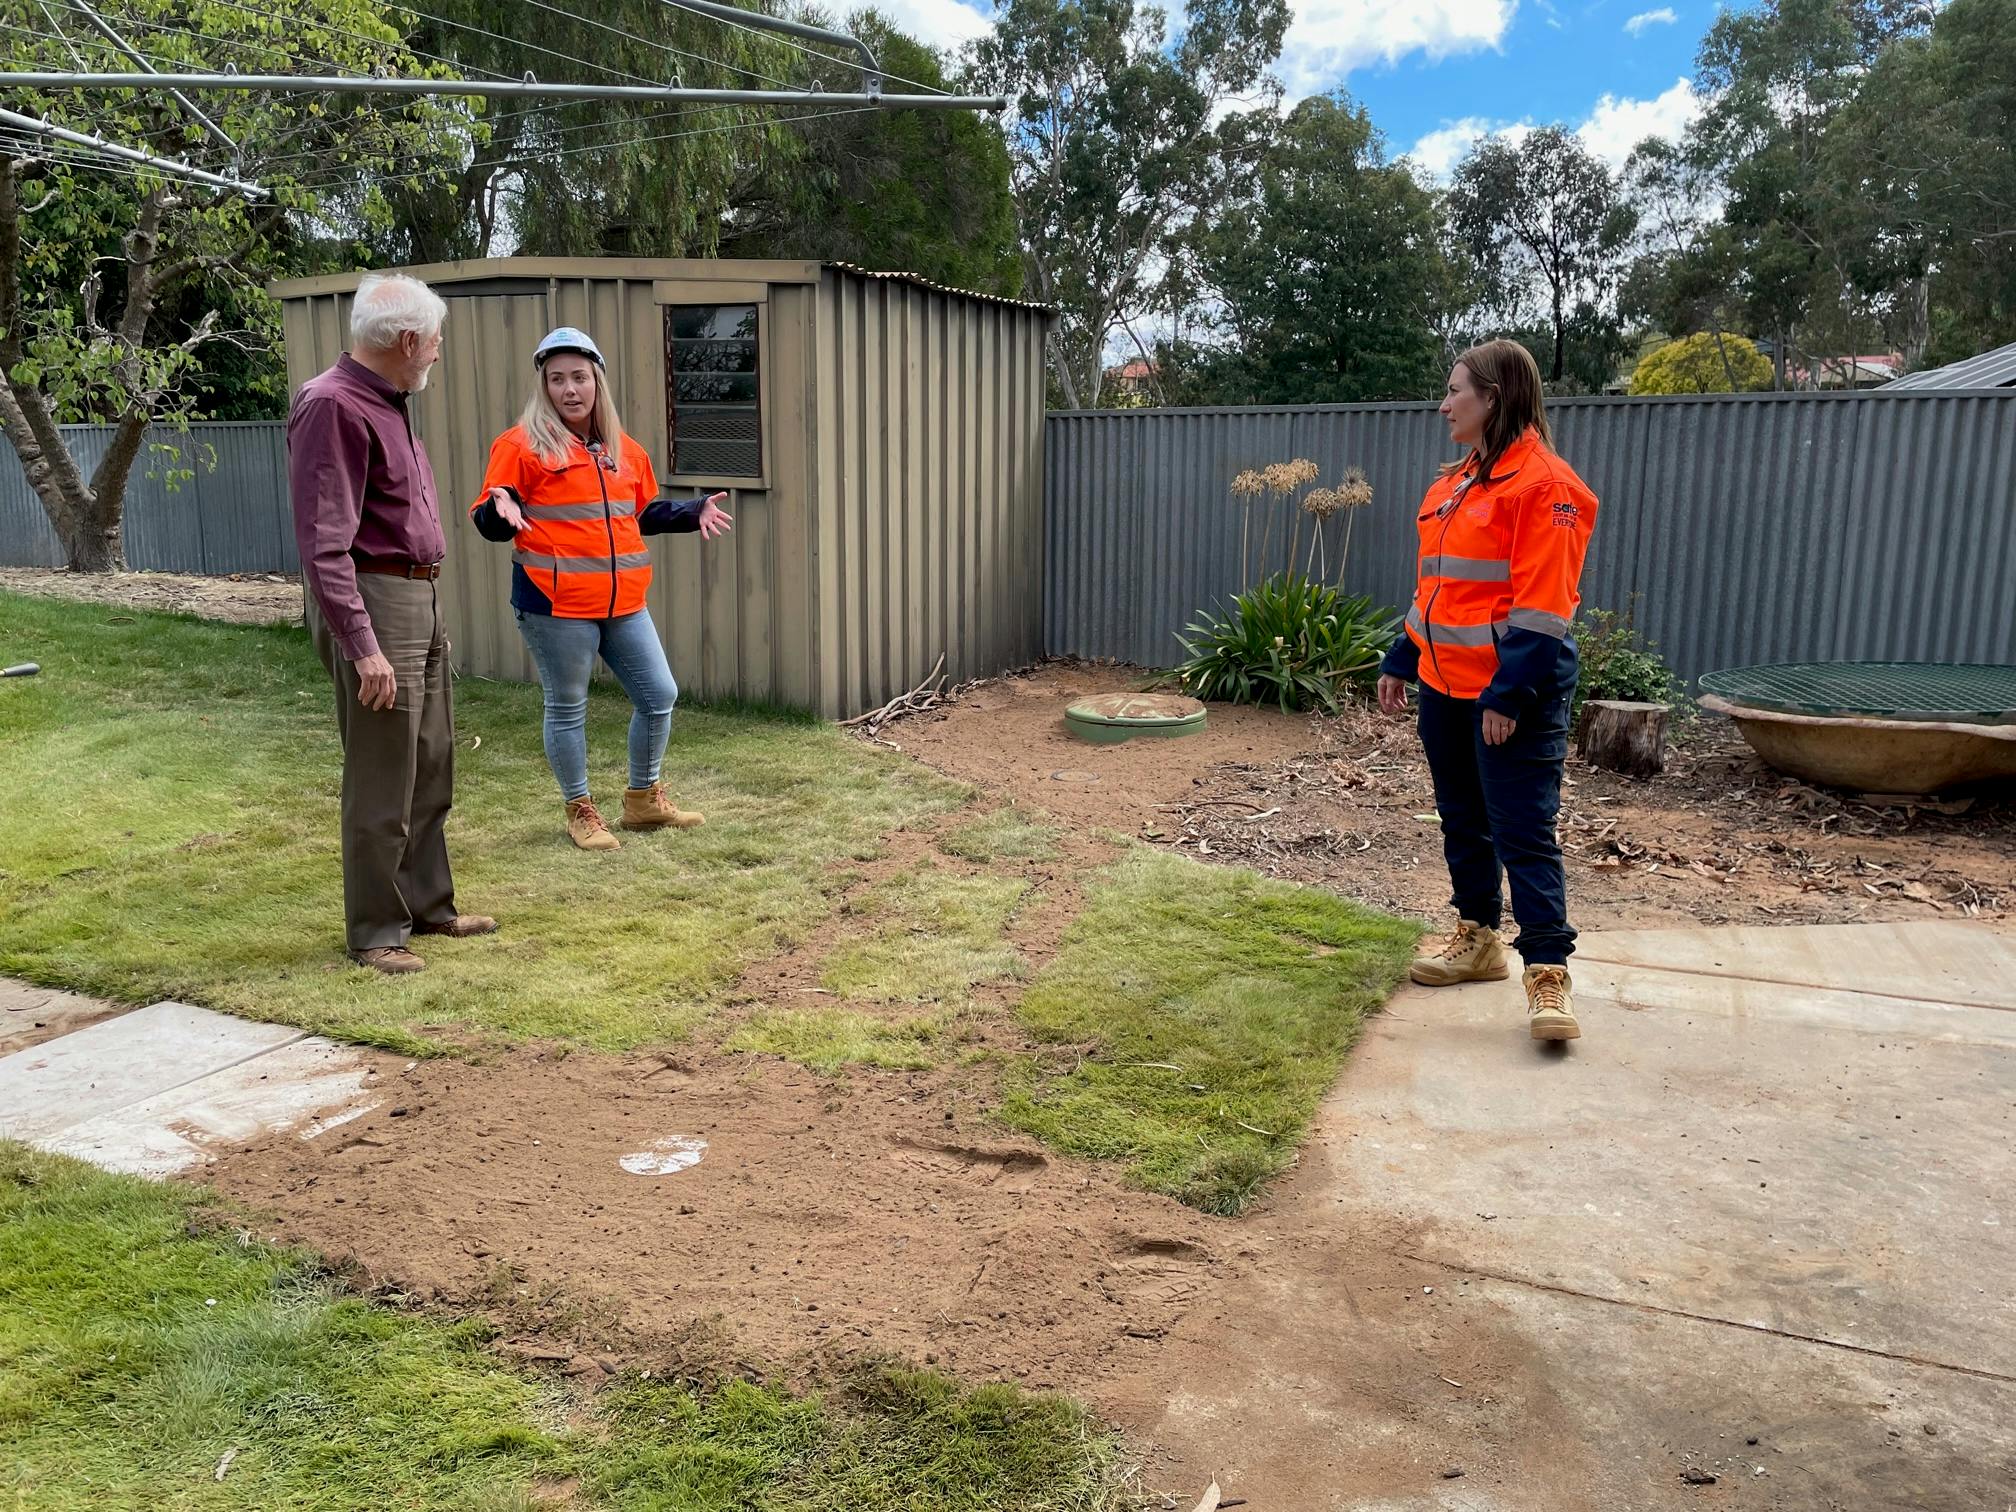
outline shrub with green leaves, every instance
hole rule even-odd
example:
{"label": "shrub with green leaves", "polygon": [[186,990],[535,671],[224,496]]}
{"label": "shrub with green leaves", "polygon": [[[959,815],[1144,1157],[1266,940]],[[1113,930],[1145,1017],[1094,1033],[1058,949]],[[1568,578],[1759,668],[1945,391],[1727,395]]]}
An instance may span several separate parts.
{"label": "shrub with green leaves", "polygon": [[1199,699],[1248,704],[1277,704],[1284,712],[1318,708],[1335,713],[1354,688],[1369,687],[1388,648],[1399,631],[1399,618],[1366,596],[1346,596],[1338,589],[1295,573],[1278,573],[1233,599],[1229,615],[1206,614],[1178,637],[1186,659],[1173,670],[1184,690]]}
{"label": "shrub with green leaves", "polygon": [[1654,644],[1644,639],[1635,626],[1635,605],[1626,611],[1592,610],[1580,617],[1573,628],[1580,654],[1580,670],[1571,719],[1578,722],[1584,702],[1590,699],[1670,704],[1684,710],[1686,699],[1684,685],[1667,666]]}

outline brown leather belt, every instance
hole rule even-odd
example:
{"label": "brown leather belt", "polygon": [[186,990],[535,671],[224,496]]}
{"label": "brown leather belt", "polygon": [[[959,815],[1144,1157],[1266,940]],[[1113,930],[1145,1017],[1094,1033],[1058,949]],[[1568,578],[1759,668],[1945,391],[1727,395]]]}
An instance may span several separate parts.
{"label": "brown leather belt", "polygon": [[397,576],[410,579],[429,580],[439,579],[442,563],[410,563],[379,560],[353,559],[356,571]]}

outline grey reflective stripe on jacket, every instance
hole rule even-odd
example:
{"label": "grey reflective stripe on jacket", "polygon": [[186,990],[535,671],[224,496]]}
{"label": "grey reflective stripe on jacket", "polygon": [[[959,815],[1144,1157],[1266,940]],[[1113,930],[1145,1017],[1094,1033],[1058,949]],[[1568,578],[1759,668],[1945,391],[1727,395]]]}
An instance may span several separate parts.
{"label": "grey reflective stripe on jacket", "polygon": [[1510,559],[1487,559],[1445,555],[1420,557],[1418,567],[1420,576],[1479,582],[1510,582]]}
{"label": "grey reflective stripe on jacket", "polygon": [[[560,521],[599,520],[604,517],[605,506],[599,502],[573,504],[526,504],[521,506],[529,522],[536,523]],[[633,517],[637,512],[634,500],[611,498],[606,507],[610,517]]]}
{"label": "grey reflective stripe on jacket", "polygon": [[1505,622],[1509,627],[1533,631],[1558,640],[1565,639],[1569,632],[1570,622],[1568,618],[1545,611],[1522,608],[1512,608]]}
{"label": "grey reflective stripe on jacket", "polygon": [[513,561],[524,568],[562,573],[600,573],[649,566],[650,560],[649,552],[619,555],[613,559],[607,555],[557,558],[523,551],[513,551]]}
{"label": "grey reflective stripe on jacket", "polygon": [[1410,609],[1407,622],[1409,627],[1438,644],[1455,647],[1484,647],[1494,644],[1496,630],[1508,623],[1504,619],[1475,625],[1460,625],[1425,621],[1417,608]]}

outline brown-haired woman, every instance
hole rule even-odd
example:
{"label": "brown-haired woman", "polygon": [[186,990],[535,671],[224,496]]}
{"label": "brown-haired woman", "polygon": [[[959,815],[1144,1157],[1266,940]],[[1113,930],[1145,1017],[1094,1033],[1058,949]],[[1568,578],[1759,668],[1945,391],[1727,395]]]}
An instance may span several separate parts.
{"label": "brown-haired woman", "polygon": [[1502,875],[1509,876],[1533,1038],[1552,1041],[1580,1037],[1566,965],[1576,936],[1566,917],[1565,874],[1556,827],[1578,655],[1570,630],[1579,602],[1579,581],[1597,510],[1596,496],[1554,451],[1536,362],[1523,345],[1498,339],[1469,349],[1454,364],[1440,411],[1463,458],[1445,467],[1420,506],[1418,584],[1405,631],[1385,657],[1378,686],[1382,710],[1404,713],[1407,682],[1420,682],[1419,730],[1430,765],[1459,921],[1453,936],[1410,968],[1413,980],[1428,985],[1503,979],[1509,974],[1500,936]]}

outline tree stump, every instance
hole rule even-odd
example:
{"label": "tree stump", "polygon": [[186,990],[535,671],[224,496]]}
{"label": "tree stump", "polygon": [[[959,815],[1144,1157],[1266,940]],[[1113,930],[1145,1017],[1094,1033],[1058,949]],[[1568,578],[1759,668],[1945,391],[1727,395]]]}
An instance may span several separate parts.
{"label": "tree stump", "polygon": [[1664,771],[1670,706],[1662,704],[1600,700],[1590,700],[1585,704],[1578,739],[1578,753],[1587,764],[1632,777],[1651,777]]}

